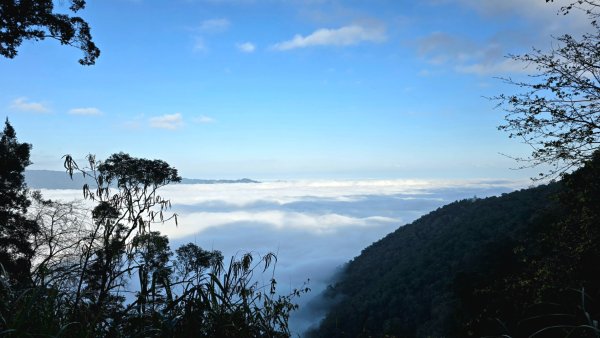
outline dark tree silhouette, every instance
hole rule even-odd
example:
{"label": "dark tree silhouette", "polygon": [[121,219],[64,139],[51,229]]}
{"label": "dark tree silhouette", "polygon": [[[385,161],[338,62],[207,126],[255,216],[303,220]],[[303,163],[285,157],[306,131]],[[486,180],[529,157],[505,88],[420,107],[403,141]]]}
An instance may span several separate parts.
{"label": "dark tree silhouette", "polygon": [[[54,13],[54,1],[50,0],[1,0],[0,5],[0,55],[9,58],[13,58],[18,54],[17,49],[24,40],[42,40],[49,38],[58,40],[61,44],[73,46],[82,50],[84,55],[78,62],[83,65],[93,65],[100,54],[99,50],[93,41],[88,23],[80,17]],[[85,8],[85,0],[68,0],[69,10],[75,13]]]}
{"label": "dark tree silhouette", "polygon": [[17,280],[24,281],[29,274],[31,258],[34,254],[30,237],[38,231],[37,223],[26,218],[25,214],[30,204],[27,194],[27,190],[24,180],[23,172],[30,163],[29,158],[31,145],[26,143],[18,143],[14,129],[6,119],[4,130],[0,134],[0,259],[0,264]]}

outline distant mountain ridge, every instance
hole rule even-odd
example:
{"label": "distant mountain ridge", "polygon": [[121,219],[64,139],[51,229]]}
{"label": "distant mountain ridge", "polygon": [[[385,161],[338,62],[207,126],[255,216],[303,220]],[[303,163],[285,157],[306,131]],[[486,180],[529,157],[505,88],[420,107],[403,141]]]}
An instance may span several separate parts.
{"label": "distant mountain ridge", "polygon": [[[91,180],[80,175],[73,175],[72,180],[64,171],[42,170],[26,170],[24,174],[26,182],[29,188],[34,189],[81,189],[85,183],[91,184]],[[246,183],[259,183],[261,182],[246,178],[233,180],[223,179],[199,179],[183,178],[180,184],[223,184]]]}
{"label": "distant mountain ridge", "polygon": [[181,184],[223,184],[246,183],[261,183],[261,182],[246,178],[232,180],[224,179],[198,179],[182,178]]}

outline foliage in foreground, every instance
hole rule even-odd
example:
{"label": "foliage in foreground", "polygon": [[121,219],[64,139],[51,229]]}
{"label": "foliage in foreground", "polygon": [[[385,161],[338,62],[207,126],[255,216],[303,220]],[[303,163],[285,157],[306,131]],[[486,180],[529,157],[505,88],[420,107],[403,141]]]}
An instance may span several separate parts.
{"label": "foliage in foreground", "polygon": [[[0,256],[0,336],[109,337],[289,337],[288,315],[297,308],[292,299],[309,290],[304,288],[282,296],[277,293],[274,273],[276,258],[272,253],[262,256],[248,254],[232,259],[226,267],[220,251],[206,251],[191,242],[172,252],[167,237],[152,229],[154,225],[177,219],[177,214],[167,215],[171,203],[159,195],[159,188],[181,180],[176,170],[163,161],[135,158],[119,152],[102,162],[89,155],[86,167],[80,168],[70,156],[65,156],[65,167],[70,175],[78,173],[89,177],[96,184],[83,186],[84,197],[95,206],[89,211],[83,204],[45,200],[39,193],[32,193],[33,204],[28,200],[22,205],[1,202],[0,211],[18,220],[19,232],[11,231],[15,226],[3,221],[0,225],[0,241],[11,240],[11,235],[19,235],[21,251],[4,246]],[[22,180],[22,172],[28,163],[30,145],[18,143],[14,131],[7,121],[0,149],[1,158],[19,158],[20,165],[1,172],[0,182],[14,182],[2,195],[12,191],[19,196],[25,196],[26,188]],[[24,261],[26,269],[18,273],[5,267],[13,267],[16,260]],[[270,273],[270,284],[260,285],[255,275]]]}

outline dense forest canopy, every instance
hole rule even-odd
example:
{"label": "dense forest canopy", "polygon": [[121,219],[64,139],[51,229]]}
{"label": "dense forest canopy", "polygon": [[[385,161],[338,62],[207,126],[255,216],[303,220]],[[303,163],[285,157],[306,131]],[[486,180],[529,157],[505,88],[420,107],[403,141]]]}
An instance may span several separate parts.
{"label": "dense forest canopy", "polygon": [[459,337],[464,319],[457,315],[461,312],[459,286],[469,289],[464,282],[472,283],[474,276],[492,271],[504,264],[509,265],[518,260],[510,251],[523,238],[534,224],[546,219],[549,213],[559,212],[552,197],[559,188],[558,183],[484,199],[468,199],[449,204],[399,229],[367,248],[347,265],[338,282],[326,292],[326,296],[340,301],[331,310],[314,336],[324,337],[345,336],[349,337],[368,336],[380,337],[386,335],[401,337],[454,336]]}

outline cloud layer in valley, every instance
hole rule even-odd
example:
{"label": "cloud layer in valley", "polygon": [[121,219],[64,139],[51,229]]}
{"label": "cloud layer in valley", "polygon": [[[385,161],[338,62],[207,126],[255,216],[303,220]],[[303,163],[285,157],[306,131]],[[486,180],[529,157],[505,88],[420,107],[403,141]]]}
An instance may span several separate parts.
{"label": "cloud layer in valley", "polygon": [[[259,254],[274,252],[278,255],[276,274],[281,293],[285,293],[300,286],[309,279],[312,292],[299,299],[301,307],[290,321],[295,332],[301,332],[318,321],[325,311],[318,296],[330,282],[333,274],[346,262],[359,254],[362,249],[403,225],[414,220],[424,214],[457,199],[487,196],[509,191],[527,184],[523,181],[477,180],[358,180],[354,181],[281,181],[250,184],[217,184],[171,185],[164,188],[161,195],[172,200],[174,210],[179,216],[179,225],[169,224],[154,227],[170,237],[172,249],[189,242],[194,242],[204,248],[221,250],[226,257],[250,251]],[[81,196],[80,190],[42,190],[47,198],[70,200]],[[265,276],[265,283],[271,276]]]}

